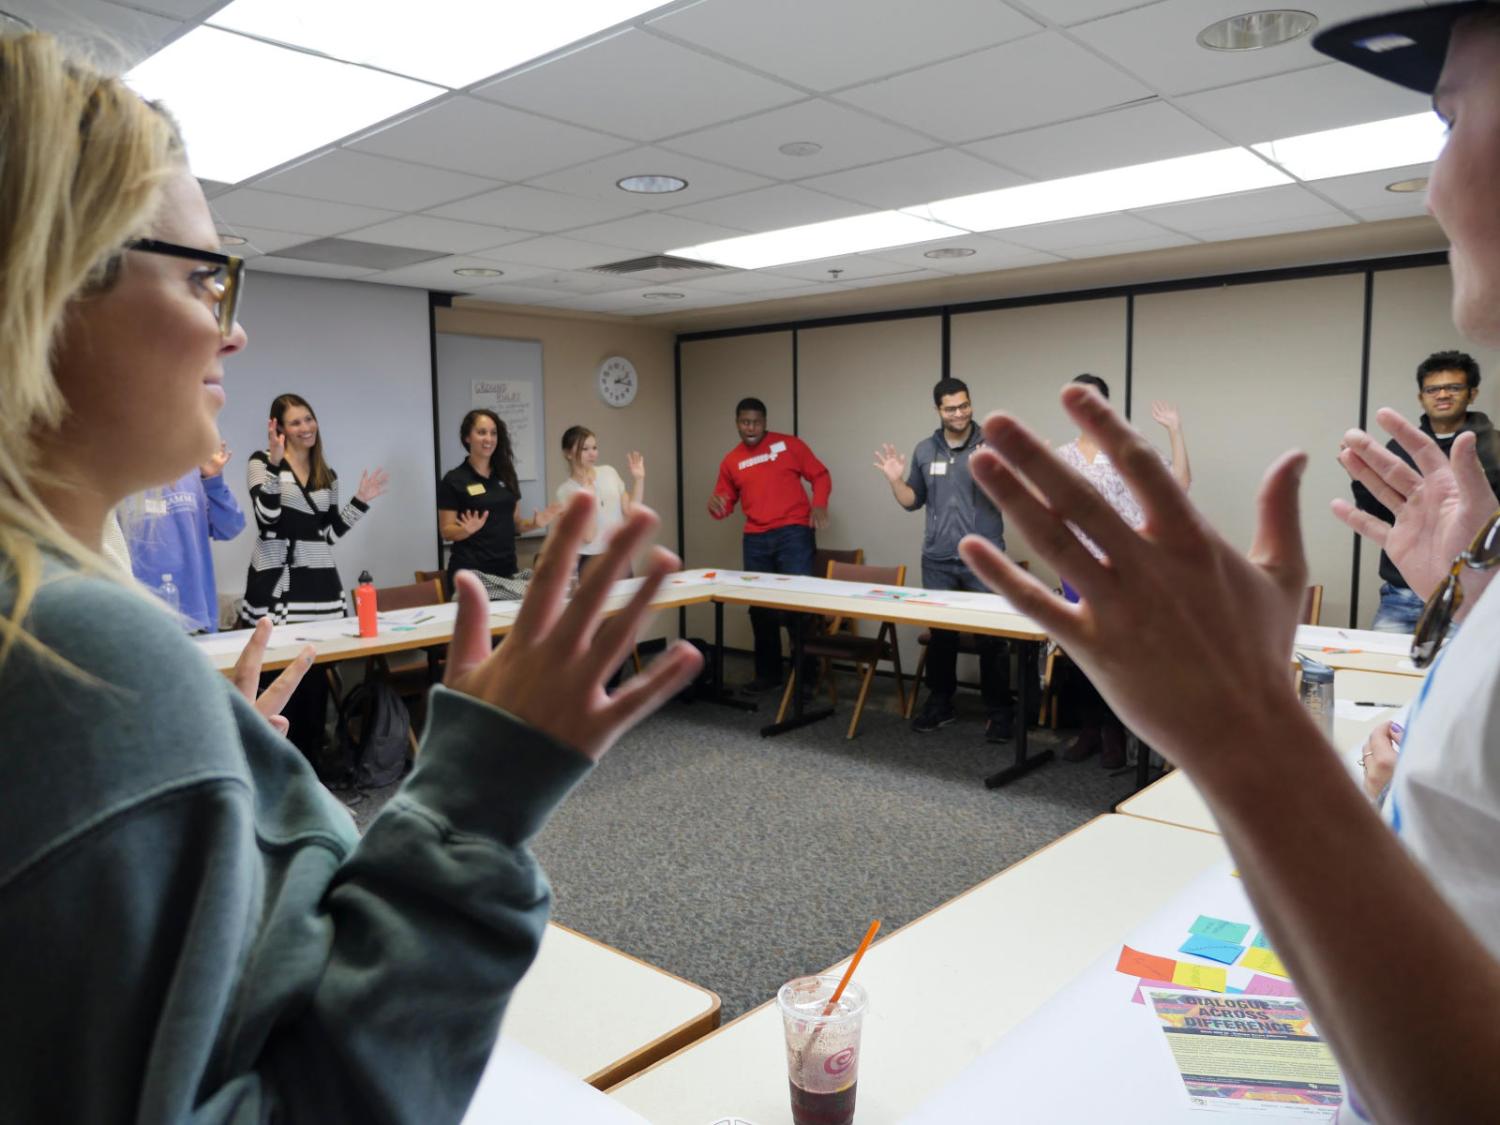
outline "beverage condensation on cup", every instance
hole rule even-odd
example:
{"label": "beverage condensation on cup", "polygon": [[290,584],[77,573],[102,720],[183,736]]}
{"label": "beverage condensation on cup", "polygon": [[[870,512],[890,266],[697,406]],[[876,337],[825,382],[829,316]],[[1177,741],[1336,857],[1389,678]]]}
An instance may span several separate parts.
{"label": "beverage condensation on cup", "polygon": [[854,1118],[862,1024],[869,1000],[861,985],[850,981],[833,1010],[828,1011],[828,1002],[839,985],[839,976],[801,977],[782,986],[777,996],[785,1033],[793,1125],[851,1125]]}

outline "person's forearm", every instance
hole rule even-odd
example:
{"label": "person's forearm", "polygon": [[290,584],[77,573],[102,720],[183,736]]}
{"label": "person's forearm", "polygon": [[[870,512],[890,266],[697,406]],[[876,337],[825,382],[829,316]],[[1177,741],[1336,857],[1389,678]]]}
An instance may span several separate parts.
{"label": "person's forearm", "polygon": [[914,490],[902,480],[889,480],[893,496],[902,507],[909,510],[916,505],[916,495]]}
{"label": "person's forearm", "polygon": [[1185,490],[1189,489],[1191,482],[1191,472],[1185,440],[1181,427],[1177,426],[1170,431],[1172,467],[1172,472],[1179,485]]}
{"label": "person's forearm", "polygon": [[1500,1027],[1492,1017],[1500,1008],[1500,966],[1421,872],[1363,796],[1305,713],[1289,702],[1282,722],[1232,736],[1192,772],[1223,830],[1257,914],[1349,1078],[1381,1125],[1406,1122],[1483,1120],[1500,1104],[1500,1073],[1472,1062],[1500,1053]]}

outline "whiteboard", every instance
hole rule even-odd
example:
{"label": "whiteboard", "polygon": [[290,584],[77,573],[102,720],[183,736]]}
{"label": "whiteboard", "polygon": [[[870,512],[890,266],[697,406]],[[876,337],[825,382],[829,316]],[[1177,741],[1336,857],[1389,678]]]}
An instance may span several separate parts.
{"label": "whiteboard", "polygon": [[515,446],[515,461],[522,492],[518,519],[549,503],[552,496],[546,478],[545,419],[541,341],[435,333],[437,405],[436,413],[442,474],[452,469],[467,456],[459,437],[459,428],[465,414],[476,406],[490,407],[506,420]]}

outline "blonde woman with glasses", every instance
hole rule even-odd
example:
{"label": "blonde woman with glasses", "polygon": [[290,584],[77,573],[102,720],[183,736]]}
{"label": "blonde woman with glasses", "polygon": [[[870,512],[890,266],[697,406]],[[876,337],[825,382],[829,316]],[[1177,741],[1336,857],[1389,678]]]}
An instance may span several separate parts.
{"label": "blonde woman with glasses", "polygon": [[656,551],[639,598],[607,623],[597,613],[608,584],[657,523],[648,511],[634,513],[591,580],[566,607],[562,598],[590,514],[586,503],[570,506],[508,642],[492,654],[483,589],[465,574],[445,686],[435,687],[425,747],[412,777],[360,839],[343,809],[266,719],[277,698],[252,703],[235,690],[255,683],[270,623],[259,624],[232,683],[216,674],[164,609],[100,554],[106,517],[126,496],[177,478],[214,452],[227,360],[247,343],[236,317],[243,265],[218,251],[214,224],[170,118],[116,80],[67,60],[47,36],[0,37],[0,702],[5,830],[0,835],[0,991],[11,1028],[0,1062],[5,1118],[20,1121],[458,1121],[483,1069],[512,989],[534,956],[549,906],[548,885],[526,846],[549,813],[615,739],[695,674],[698,655],[680,645],[611,697],[602,681],[628,650],[649,599],[676,560]]}

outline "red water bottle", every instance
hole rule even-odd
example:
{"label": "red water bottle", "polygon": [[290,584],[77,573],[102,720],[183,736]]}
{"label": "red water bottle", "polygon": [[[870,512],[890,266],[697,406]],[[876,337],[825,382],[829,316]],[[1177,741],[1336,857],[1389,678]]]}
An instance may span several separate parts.
{"label": "red water bottle", "polygon": [[354,597],[359,636],[363,638],[377,636],[377,598],[372,578],[368,571],[364,571],[360,574]]}

